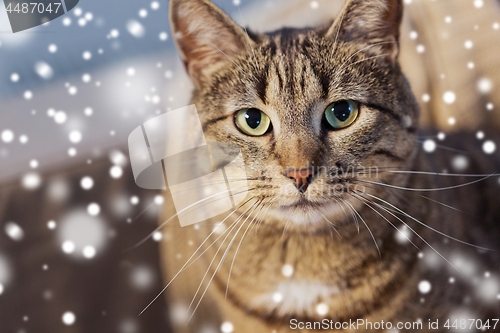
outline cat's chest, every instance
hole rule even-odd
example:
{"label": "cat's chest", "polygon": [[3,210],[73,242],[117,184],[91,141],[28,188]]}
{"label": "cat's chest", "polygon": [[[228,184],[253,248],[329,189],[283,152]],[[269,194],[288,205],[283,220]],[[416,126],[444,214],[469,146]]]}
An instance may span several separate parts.
{"label": "cat's chest", "polygon": [[332,298],[338,296],[345,288],[345,284],[332,284],[327,282],[323,282],[308,280],[293,280],[278,282],[267,292],[253,298],[250,303],[250,307],[262,309],[271,312],[276,312],[282,315],[293,314],[301,314],[310,312],[312,308],[320,311],[326,306],[326,302]]}

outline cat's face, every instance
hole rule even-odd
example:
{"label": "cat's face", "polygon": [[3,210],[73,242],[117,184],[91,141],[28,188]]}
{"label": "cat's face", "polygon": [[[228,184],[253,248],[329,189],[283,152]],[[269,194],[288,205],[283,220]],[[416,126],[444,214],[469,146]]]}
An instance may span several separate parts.
{"label": "cat's face", "polygon": [[291,229],[324,227],[326,218],[341,224],[347,208],[360,208],[363,192],[385,197],[366,181],[385,182],[396,185],[404,185],[405,178],[386,171],[408,168],[414,156],[418,108],[410,89],[397,63],[397,44],[402,5],[399,0],[349,1],[341,14],[331,27],[324,29],[299,30],[287,29],[269,34],[248,36],[227,17],[209,2],[198,0],[176,0],[171,5],[173,29],[188,70],[195,83],[196,89],[193,100],[197,107],[208,141],[237,143],[243,151],[251,196],[261,200],[269,206],[267,220],[280,225],[287,223]]}

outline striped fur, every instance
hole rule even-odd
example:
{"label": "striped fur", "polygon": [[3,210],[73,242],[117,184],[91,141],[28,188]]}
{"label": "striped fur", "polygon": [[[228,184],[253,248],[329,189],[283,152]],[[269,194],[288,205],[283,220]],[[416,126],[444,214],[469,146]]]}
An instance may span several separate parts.
{"label": "striped fur", "polygon": [[[447,318],[456,310],[474,304],[479,319],[498,312],[498,307],[486,304],[474,295],[474,286],[465,280],[449,288],[447,282],[451,264],[429,269],[417,257],[418,250],[408,242],[398,242],[392,225],[381,216],[397,222],[390,214],[378,208],[376,197],[389,202],[406,213],[400,217],[444,255],[454,255],[456,249],[476,256],[475,260],[482,270],[492,269],[498,257],[477,253],[469,247],[451,241],[443,246],[443,237],[416,223],[409,216],[463,241],[484,245],[493,245],[496,236],[490,231],[491,238],[480,228],[471,233],[466,226],[470,216],[456,215],[413,192],[397,192],[361,181],[381,182],[401,187],[422,188],[449,186],[451,180],[385,172],[388,167],[400,170],[428,170],[434,165],[446,166],[449,162],[444,155],[430,159],[418,150],[416,133],[418,128],[419,108],[397,60],[399,31],[402,15],[402,0],[349,0],[333,24],[313,29],[284,29],[266,34],[247,33],[207,0],[171,0],[171,20],[176,42],[196,88],[193,95],[208,141],[237,142],[244,153],[252,200],[226,221],[225,227],[229,228],[239,215],[243,218],[225,242],[214,233],[207,243],[216,242],[168,291],[172,306],[182,308],[189,304],[208,266],[208,274],[200,293],[213,275],[212,285],[189,325],[179,322],[177,332],[197,332],[208,327],[217,328],[225,321],[233,322],[235,332],[289,332],[289,319],[312,321],[327,318],[337,321],[362,318],[372,321],[410,321]],[[198,246],[185,246],[190,241],[199,246],[223,216],[197,228],[169,230],[169,237],[177,241],[166,243],[162,252],[167,280],[173,277]],[[449,193],[431,192],[430,199],[440,201],[468,200],[461,207],[476,216],[494,218],[498,211],[480,209],[493,203],[492,196],[481,199],[480,194],[492,193],[495,185],[491,183],[455,190],[450,198]],[[323,120],[324,110],[330,103],[347,99],[361,102],[360,116],[353,125],[340,131],[329,131]],[[273,130],[263,137],[253,138],[240,133],[234,123],[234,113],[242,108],[258,107],[272,119]],[[313,165],[320,170],[303,196],[284,173],[289,168],[301,169]],[[355,169],[378,167],[378,175],[352,174],[347,180],[333,175],[350,167]],[[426,278],[439,290],[423,298],[418,291],[418,283]],[[369,232],[363,224],[359,233],[350,208],[359,212],[370,228]],[[410,238],[416,247],[426,248],[424,240],[414,235]],[[294,268],[292,276],[282,275],[283,265],[290,265]],[[320,304],[327,309],[326,314],[316,310]],[[222,263],[220,259],[227,248],[227,258]],[[342,193],[330,191],[335,185]],[[338,236],[333,231],[330,222],[334,223]],[[469,191],[477,194],[471,200]],[[467,295],[468,303],[461,302]]]}

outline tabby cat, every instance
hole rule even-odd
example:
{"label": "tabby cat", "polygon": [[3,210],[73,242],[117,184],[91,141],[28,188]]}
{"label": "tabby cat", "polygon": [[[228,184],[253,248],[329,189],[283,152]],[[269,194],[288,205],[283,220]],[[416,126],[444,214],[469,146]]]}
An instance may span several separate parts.
{"label": "tabby cat", "polygon": [[[207,141],[236,143],[241,147],[245,162],[249,190],[248,201],[237,210],[193,227],[166,229],[162,252],[165,282],[173,281],[166,291],[176,332],[274,332],[335,330],[335,323],[364,322],[363,326],[342,326],[344,332],[447,332],[446,321],[475,319],[488,320],[493,333],[493,319],[499,318],[497,269],[500,257],[496,251],[499,238],[497,223],[500,211],[496,202],[499,189],[495,172],[500,163],[496,157],[485,157],[473,136],[466,134],[448,137],[447,144],[454,148],[430,154],[421,150],[419,126],[419,106],[398,62],[400,31],[403,9],[402,0],[348,0],[332,25],[309,29],[288,28],[265,34],[249,32],[239,26],[208,0],[170,0],[170,12],[173,35],[195,89],[192,101],[197,107]],[[430,174],[414,171],[441,171],[455,169],[471,174],[482,174],[486,176],[473,178],[457,174]],[[164,212],[163,222],[175,213],[171,208]],[[438,320],[438,328],[428,326]]]}

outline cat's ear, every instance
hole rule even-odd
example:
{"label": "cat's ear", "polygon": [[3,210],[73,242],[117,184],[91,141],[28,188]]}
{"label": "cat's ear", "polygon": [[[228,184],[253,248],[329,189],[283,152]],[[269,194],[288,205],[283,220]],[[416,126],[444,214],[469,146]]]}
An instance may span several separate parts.
{"label": "cat's ear", "polygon": [[246,50],[246,46],[250,41],[241,27],[237,25],[234,21],[221,10],[208,0],[170,0],[170,19],[173,36],[178,47],[187,70],[196,85],[198,84],[207,70],[212,66],[224,61],[230,61]]}
{"label": "cat's ear", "polygon": [[402,0],[347,0],[342,10],[326,34],[327,37],[342,41],[359,43],[360,45],[367,44],[378,44],[376,48],[395,61],[399,52],[399,45],[400,27],[403,15],[403,7]]}

